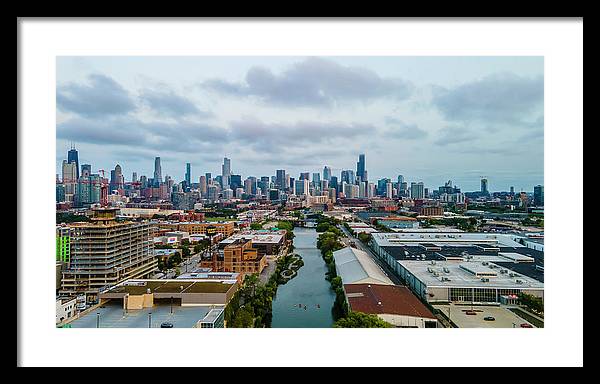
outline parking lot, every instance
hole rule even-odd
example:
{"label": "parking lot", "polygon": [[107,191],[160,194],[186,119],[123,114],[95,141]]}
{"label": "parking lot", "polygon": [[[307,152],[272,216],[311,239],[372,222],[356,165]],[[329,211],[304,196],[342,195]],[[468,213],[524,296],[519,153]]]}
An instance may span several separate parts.
{"label": "parking lot", "polygon": [[[447,304],[439,305],[433,304],[434,307],[441,310],[447,316],[460,328],[521,328],[520,324],[524,323],[531,324],[504,307],[500,306],[473,306],[473,310],[475,311],[476,315],[469,315],[464,311],[472,309],[470,305],[465,305]],[[483,319],[489,316],[494,317],[495,321],[487,321]]]}

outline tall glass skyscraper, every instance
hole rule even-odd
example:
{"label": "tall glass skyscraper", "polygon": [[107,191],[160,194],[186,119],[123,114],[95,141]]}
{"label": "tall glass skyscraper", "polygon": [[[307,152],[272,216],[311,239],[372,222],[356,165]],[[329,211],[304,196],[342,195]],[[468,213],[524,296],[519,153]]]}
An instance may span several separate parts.
{"label": "tall glass skyscraper", "polygon": [[330,181],[331,175],[331,168],[328,166],[324,166],[323,173],[323,179],[326,180]]}
{"label": "tall glass skyscraper", "polygon": [[75,162],[76,166],[76,179],[79,179],[80,173],[79,168],[78,155],[78,151],[72,146],[70,150],[68,152],[68,157],[67,161],[68,163]]}
{"label": "tall glass skyscraper", "polygon": [[161,165],[160,161],[160,157],[156,157],[155,159],[154,174],[154,185],[157,186],[161,183],[162,179]]}
{"label": "tall glass skyscraper", "polygon": [[191,185],[191,165],[190,163],[186,163],[186,167],[185,180],[188,187],[192,186]]}
{"label": "tall glass skyscraper", "polygon": [[356,176],[360,178],[361,181],[367,181],[366,174],[365,175],[366,169],[365,158],[365,154],[360,154],[359,156],[359,160],[357,163],[357,169]]}

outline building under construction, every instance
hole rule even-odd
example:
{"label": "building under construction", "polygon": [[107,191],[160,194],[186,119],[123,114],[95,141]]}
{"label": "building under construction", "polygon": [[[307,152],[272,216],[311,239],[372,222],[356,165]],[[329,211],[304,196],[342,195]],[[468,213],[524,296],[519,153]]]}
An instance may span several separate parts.
{"label": "building under construction", "polygon": [[95,208],[93,212],[92,222],[69,224],[70,230],[70,259],[63,272],[60,294],[85,295],[88,303],[95,303],[98,299],[98,293],[114,285],[129,279],[148,277],[157,270],[157,261],[153,253],[153,229],[149,223],[137,222],[116,222],[116,208]]}

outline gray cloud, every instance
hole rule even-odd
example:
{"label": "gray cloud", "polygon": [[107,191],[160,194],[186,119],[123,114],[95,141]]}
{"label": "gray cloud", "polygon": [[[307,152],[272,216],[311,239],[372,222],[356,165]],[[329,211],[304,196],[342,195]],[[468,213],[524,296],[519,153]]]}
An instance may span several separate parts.
{"label": "gray cloud", "polygon": [[476,137],[469,130],[464,127],[460,126],[448,126],[441,130],[441,133],[435,141],[435,144],[442,146],[453,144],[466,142],[474,140]]}
{"label": "gray cloud", "polygon": [[385,121],[391,128],[386,132],[388,133],[384,136],[402,139],[418,139],[423,138],[427,136],[427,132],[419,128],[417,124],[408,124],[398,119],[391,117],[386,117]]}
{"label": "gray cloud", "polygon": [[206,88],[225,94],[236,96],[254,96],[268,103],[291,106],[324,106],[328,107],[344,101],[364,101],[385,96],[394,97],[398,99],[404,99],[411,95],[413,88],[412,83],[396,78],[382,78],[372,71],[364,68],[347,67],[325,59],[312,57],[301,61],[279,75],[275,74],[269,69],[261,67],[252,67],[246,74],[245,82],[237,83],[216,79],[206,81],[200,85]]}
{"label": "gray cloud", "polygon": [[57,87],[56,99],[58,108],[63,111],[68,112],[73,112],[80,115],[85,116],[119,115],[126,114],[135,109],[135,104],[127,91],[119,84],[110,77],[100,74],[90,74],[88,77],[89,85],[72,83]]}
{"label": "gray cloud", "polygon": [[163,87],[160,89],[143,89],[140,93],[139,97],[141,101],[152,109],[160,114],[176,118],[188,115],[195,115],[199,117],[205,117],[210,115],[206,112],[202,111],[191,100],[176,93],[171,89]]}
{"label": "gray cloud", "polygon": [[361,136],[367,136],[375,133],[377,129],[373,126],[368,124],[335,122],[310,122],[302,121],[294,123],[265,123],[259,120],[248,117],[238,121],[234,121],[229,124],[231,139],[238,140],[243,143],[252,145],[263,150],[269,146],[282,145],[296,146],[301,143],[303,144],[310,143],[312,144],[338,142],[341,140],[355,138]]}
{"label": "gray cloud", "polygon": [[436,87],[432,102],[448,121],[471,122],[476,121],[483,122],[491,128],[494,124],[515,125],[528,127],[537,122],[543,114],[544,80],[543,76],[531,77],[524,77],[509,73],[502,73],[485,77],[479,80],[450,89]]}
{"label": "gray cloud", "polygon": [[219,148],[221,143],[227,142],[228,136],[225,130],[210,125],[188,122],[167,123],[161,122],[143,122],[131,116],[119,116],[111,118],[97,119],[73,118],[57,126],[57,138],[86,143],[101,145],[120,145],[130,147],[134,142],[136,147],[175,152],[179,151],[186,152],[196,152],[209,150],[213,148]]}

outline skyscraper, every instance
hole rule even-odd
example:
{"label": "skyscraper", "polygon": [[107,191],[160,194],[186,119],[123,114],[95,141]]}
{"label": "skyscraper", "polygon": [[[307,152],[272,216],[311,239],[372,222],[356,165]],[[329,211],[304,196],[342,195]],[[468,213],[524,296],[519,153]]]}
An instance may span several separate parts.
{"label": "skyscraper", "polygon": [[185,180],[188,188],[191,187],[191,165],[190,163],[186,163],[186,167]]}
{"label": "skyscraper", "polygon": [[544,188],[542,185],[538,185],[534,187],[534,195],[533,197],[535,206],[544,206]]}
{"label": "skyscraper", "polygon": [[285,170],[281,169],[277,170],[276,171],[276,181],[275,183],[277,188],[281,190],[285,190]]}
{"label": "skyscraper", "polygon": [[137,172],[133,172],[132,175],[132,182],[134,182],[134,183],[138,181],[137,178]]}
{"label": "skyscraper", "polygon": [[222,186],[224,189],[229,186],[230,182],[231,168],[231,161],[230,159],[225,157],[223,161],[222,170]]}
{"label": "skyscraper", "polygon": [[207,180],[206,176],[200,176],[199,179],[199,191],[202,198],[206,197],[207,191]]}
{"label": "skyscraper", "polygon": [[482,178],[481,181],[481,193],[485,195],[487,195],[489,194],[488,187],[488,182],[487,178]]}
{"label": "skyscraper", "polygon": [[360,177],[360,181],[367,181],[367,178],[365,173],[366,169],[365,158],[365,154],[360,154],[359,156],[359,160],[357,163],[357,168],[356,177]]}
{"label": "skyscraper", "polygon": [[320,173],[313,173],[312,177],[312,181],[315,188],[320,188]]}
{"label": "skyscraper", "polygon": [[89,176],[91,173],[91,165],[89,164],[82,164],[81,167],[81,176]]}
{"label": "skyscraper", "polygon": [[229,178],[229,187],[233,190],[235,191],[238,188],[243,187],[241,175],[230,175]]}
{"label": "skyscraper", "polygon": [[330,181],[331,177],[331,168],[328,166],[324,166],[323,171],[323,180],[327,180]]}
{"label": "skyscraper", "polygon": [[74,161],[68,162],[65,160],[63,160],[62,167],[62,181],[65,187],[65,193],[68,195],[73,195],[75,192],[75,186],[77,182],[77,178],[76,173],[77,169],[77,165]]}
{"label": "skyscraper", "polygon": [[423,182],[417,182],[419,183],[412,182],[411,185],[411,198],[416,199],[423,199],[424,197],[424,186]]}
{"label": "skyscraper", "polygon": [[156,157],[155,159],[154,172],[153,180],[155,187],[158,187],[162,180],[162,175],[161,168],[160,157]]}
{"label": "skyscraper", "polygon": [[78,157],[78,151],[74,148],[73,144],[68,152],[68,156],[67,161],[69,163],[74,162],[76,165],[76,180],[78,179],[80,175]]}

